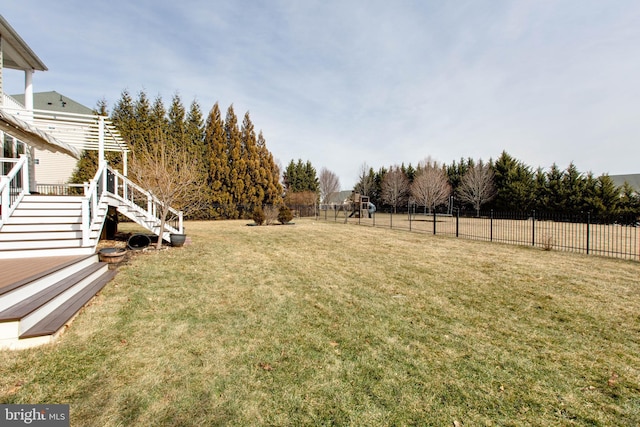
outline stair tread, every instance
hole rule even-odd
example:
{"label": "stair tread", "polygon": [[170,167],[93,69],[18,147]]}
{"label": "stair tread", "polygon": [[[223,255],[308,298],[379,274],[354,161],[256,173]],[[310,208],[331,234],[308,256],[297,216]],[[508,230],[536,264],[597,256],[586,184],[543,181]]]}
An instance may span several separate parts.
{"label": "stair tread", "polygon": [[76,263],[83,261],[88,258],[92,257],[96,257],[98,255],[93,254],[85,256],[75,257],[67,261],[55,266],[45,270],[21,279],[5,286],[0,287],[0,295],[42,278],[54,272],[58,271]]}
{"label": "stair tread", "polygon": [[63,326],[116,275],[117,270],[110,270],[95,280],[88,286],[68,300],[57,309],[32,327],[20,335],[20,339],[31,338],[47,335],[51,335],[57,332]]}
{"label": "stair tread", "polygon": [[43,290],[25,299],[1,312],[0,313],[0,322],[13,321],[21,319],[39,308],[90,275],[103,268],[107,264],[96,262],[62,279]]}

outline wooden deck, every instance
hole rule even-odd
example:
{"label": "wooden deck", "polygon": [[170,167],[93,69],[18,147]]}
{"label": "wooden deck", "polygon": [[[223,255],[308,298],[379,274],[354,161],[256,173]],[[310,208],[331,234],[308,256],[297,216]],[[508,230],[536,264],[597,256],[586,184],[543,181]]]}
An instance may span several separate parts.
{"label": "wooden deck", "polygon": [[18,259],[0,260],[0,294],[12,289],[29,278],[38,275],[44,274],[61,266],[86,256],[65,256],[61,257],[50,257],[32,258]]}

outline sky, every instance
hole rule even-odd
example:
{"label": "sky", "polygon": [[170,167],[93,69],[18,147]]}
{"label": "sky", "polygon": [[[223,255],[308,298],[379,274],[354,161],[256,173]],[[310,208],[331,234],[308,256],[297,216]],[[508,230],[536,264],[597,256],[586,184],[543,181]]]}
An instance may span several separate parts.
{"label": "sky", "polygon": [[[362,169],[417,164],[427,158],[449,164],[462,158],[495,159],[504,151],[533,168],[548,168],[554,163],[564,170],[572,161],[581,172],[617,174],[640,173],[640,4],[637,0],[393,0],[181,0],[114,0],[98,2],[82,0],[4,0],[0,12],[49,69],[33,75],[34,92],[56,91],[93,109],[102,98],[111,109],[126,89],[135,99],[142,90],[152,99],[160,95],[167,107],[176,93],[187,108],[195,99],[206,115],[217,101],[223,113],[231,104],[240,121],[247,110],[256,129],[263,131],[268,148],[283,167],[293,160],[310,161],[319,173],[324,167],[339,176],[342,190],[352,189]],[[24,73],[7,72],[3,83],[7,93],[23,93]]]}

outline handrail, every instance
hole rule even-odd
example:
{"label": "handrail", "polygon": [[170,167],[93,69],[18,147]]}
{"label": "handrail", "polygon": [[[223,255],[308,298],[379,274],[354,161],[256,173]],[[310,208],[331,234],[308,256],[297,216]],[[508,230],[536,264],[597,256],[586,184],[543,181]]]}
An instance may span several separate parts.
{"label": "handrail", "polygon": [[98,209],[99,198],[105,189],[105,178],[106,164],[104,164],[98,168],[95,176],[85,188],[85,195],[82,200],[82,232],[83,246],[90,246],[90,235],[91,225],[95,219]]}
{"label": "handrail", "polygon": [[[114,177],[114,182],[108,184],[108,191],[111,193],[144,211],[147,216],[156,220],[159,226],[160,220],[160,211],[159,207],[163,205],[163,202],[150,192],[135,183],[128,178],[112,168],[108,168],[108,173]],[[171,217],[166,219],[165,230],[159,231],[162,233],[171,232],[184,233],[183,218],[183,212],[175,209],[169,206],[168,211]]]}
{"label": "handrail", "polygon": [[[21,154],[19,159],[6,176],[0,176],[0,228],[6,222],[24,196],[29,194],[29,179],[27,163],[28,159],[26,155]],[[3,161],[8,161],[8,159],[3,159]]]}

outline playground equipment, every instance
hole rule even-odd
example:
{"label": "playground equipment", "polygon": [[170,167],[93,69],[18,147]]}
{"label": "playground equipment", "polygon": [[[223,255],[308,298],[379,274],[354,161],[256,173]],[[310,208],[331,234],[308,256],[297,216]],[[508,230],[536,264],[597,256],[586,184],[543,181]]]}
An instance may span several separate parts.
{"label": "playground equipment", "polygon": [[375,204],[371,203],[368,196],[364,196],[357,192],[353,192],[350,200],[351,204],[352,211],[349,217],[357,217],[362,218],[368,216],[370,219],[376,210]]}

